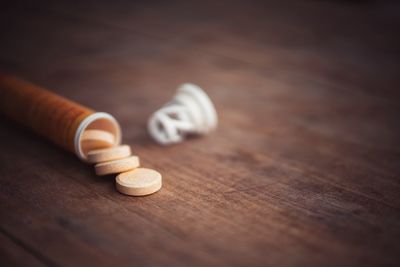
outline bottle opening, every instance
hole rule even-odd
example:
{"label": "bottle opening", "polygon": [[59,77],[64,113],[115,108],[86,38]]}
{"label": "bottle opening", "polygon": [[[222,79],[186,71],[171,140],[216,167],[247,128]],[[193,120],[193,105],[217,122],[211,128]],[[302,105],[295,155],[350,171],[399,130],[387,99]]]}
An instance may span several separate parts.
{"label": "bottle opening", "polygon": [[86,161],[87,159],[87,155],[88,151],[82,146],[82,136],[85,130],[91,129],[102,130],[110,133],[114,135],[115,139],[114,140],[114,146],[120,145],[122,136],[121,135],[121,129],[119,124],[114,117],[107,113],[98,112],[90,115],[85,118],[80,124],[76,132],[74,140],[75,153],[81,160]]}

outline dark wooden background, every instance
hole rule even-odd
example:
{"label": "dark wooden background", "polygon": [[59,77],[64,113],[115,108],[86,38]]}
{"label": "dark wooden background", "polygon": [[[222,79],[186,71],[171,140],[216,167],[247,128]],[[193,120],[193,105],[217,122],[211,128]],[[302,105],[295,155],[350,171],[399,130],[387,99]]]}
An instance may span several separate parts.
{"label": "dark wooden background", "polygon": [[[125,143],[130,144],[145,166],[157,169],[163,174],[164,184],[162,191],[147,197],[135,198],[122,195],[115,190],[113,177],[96,177],[91,167],[80,162],[77,158],[5,119],[0,120],[0,266],[332,266],[400,266],[400,105],[399,96],[400,74],[400,10],[395,1],[204,1],[96,1],[24,3],[3,3],[0,8],[0,69],[13,73],[95,109],[113,114],[122,124]],[[215,102],[220,118],[219,130],[207,137],[194,139],[175,146],[161,147],[152,142],[146,132],[146,121],[150,114],[170,99],[179,83],[192,82],[203,87]]]}

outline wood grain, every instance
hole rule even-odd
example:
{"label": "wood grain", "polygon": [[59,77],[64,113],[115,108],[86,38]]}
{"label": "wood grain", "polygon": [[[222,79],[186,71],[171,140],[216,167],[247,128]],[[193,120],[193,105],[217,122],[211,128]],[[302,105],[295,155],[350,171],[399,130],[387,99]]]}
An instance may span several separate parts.
{"label": "wood grain", "polygon": [[[400,263],[400,155],[399,98],[400,70],[399,5],[394,2],[362,1],[222,1],[117,2],[101,1],[72,4],[68,1],[28,4],[7,4],[0,11],[0,69],[13,73],[96,110],[112,113],[122,125],[124,143],[131,145],[133,154],[140,156],[142,165],[163,173],[163,189],[156,194],[141,198],[123,196],[114,190],[114,177],[96,177],[91,167],[83,164],[75,156],[56,147],[5,118],[0,118],[0,260],[8,266],[20,265],[75,266],[395,266]],[[190,81],[203,87],[215,102],[220,120],[218,131],[204,138],[194,138],[177,146],[161,147],[152,142],[146,132],[146,120],[153,111],[169,100],[178,84]]]}

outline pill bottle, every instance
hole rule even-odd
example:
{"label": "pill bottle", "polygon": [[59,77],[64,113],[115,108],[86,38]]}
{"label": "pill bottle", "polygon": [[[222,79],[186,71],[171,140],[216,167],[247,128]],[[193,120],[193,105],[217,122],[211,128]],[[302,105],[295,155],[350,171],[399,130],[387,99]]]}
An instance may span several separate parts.
{"label": "pill bottle", "polygon": [[86,161],[86,152],[81,140],[83,132],[87,129],[94,129],[103,130],[112,133],[115,137],[114,145],[119,145],[121,141],[121,129],[119,124],[113,116],[107,113],[95,111],[65,98],[33,84],[10,75],[0,74],[0,114],[5,116],[28,128],[63,148],[76,154],[81,160]]}

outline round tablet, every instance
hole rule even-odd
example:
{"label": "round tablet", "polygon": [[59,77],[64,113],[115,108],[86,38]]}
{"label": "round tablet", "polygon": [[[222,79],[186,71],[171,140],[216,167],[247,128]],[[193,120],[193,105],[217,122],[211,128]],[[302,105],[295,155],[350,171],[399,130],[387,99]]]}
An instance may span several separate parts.
{"label": "round tablet", "polygon": [[154,170],[145,168],[137,168],[137,169],[119,174],[116,178],[116,187],[119,192],[127,195],[138,196],[142,196],[151,194],[156,192],[161,189],[162,185],[162,177],[160,173]]}
{"label": "round tablet", "polygon": [[82,149],[87,152],[96,149],[100,149],[110,147],[114,145],[115,139],[114,135],[111,133],[106,131],[100,130],[89,129],[89,130],[84,131],[81,138],[82,145]]}
{"label": "round tablet", "polygon": [[132,170],[140,166],[139,159],[137,156],[131,156],[129,157],[110,161],[96,164],[95,166],[95,170],[96,174],[100,176],[105,175],[124,172]]}
{"label": "round tablet", "polygon": [[109,148],[92,150],[87,153],[87,158],[88,162],[93,163],[97,163],[109,161],[128,157],[131,155],[131,149],[129,145],[123,145],[119,146],[111,147]]}

